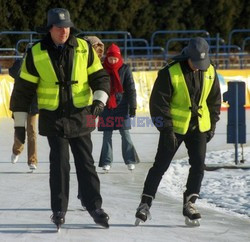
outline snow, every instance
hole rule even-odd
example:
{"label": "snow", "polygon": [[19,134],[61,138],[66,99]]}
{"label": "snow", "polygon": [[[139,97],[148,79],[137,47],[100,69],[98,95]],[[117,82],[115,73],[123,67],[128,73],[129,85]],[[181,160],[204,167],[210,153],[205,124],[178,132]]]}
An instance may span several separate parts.
{"label": "snow", "polygon": [[[236,166],[234,162],[235,149],[226,150],[220,151],[208,152],[206,158],[206,165],[225,166],[232,166],[231,169],[223,169],[223,168],[213,171],[205,171],[202,187],[200,195],[201,199],[196,202],[202,207],[207,207],[222,211],[226,213],[234,214],[236,216],[250,217],[250,168],[249,164],[250,158],[250,147],[244,148],[244,157],[248,166],[240,163]],[[166,172],[160,185],[159,191],[166,195],[170,195],[178,199],[182,199],[182,195],[185,188],[189,167],[187,158],[179,159],[173,161],[167,172]],[[230,163],[224,161],[231,161]]]}
{"label": "snow", "polygon": [[[38,152],[39,162],[37,171],[30,173],[26,164],[27,156],[26,147],[16,165],[10,163],[11,148],[13,140],[13,119],[0,119],[0,126],[0,241],[93,241],[117,242],[144,241],[226,241],[249,241],[250,235],[250,155],[250,137],[249,127],[247,127],[247,143],[244,147],[244,154],[245,164],[234,165],[235,151],[232,144],[226,144],[226,112],[223,112],[219,121],[214,139],[208,145],[206,164],[214,171],[206,171],[202,185],[200,196],[202,199],[197,200],[197,206],[202,215],[201,226],[197,228],[190,228],[185,226],[182,214],[182,194],[185,188],[186,179],[189,167],[185,147],[182,145],[164,176],[160,185],[151,209],[152,220],[138,226],[134,226],[135,219],[134,215],[139,203],[144,181],[148,171],[152,164],[156,152],[159,134],[154,127],[134,127],[131,131],[132,139],[135,145],[141,161],[133,172],[128,171],[122,160],[120,135],[116,131],[113,136],[114,163],[109,173],[105,174],[97,167],[98,173],[101,183],[101,192],[103,199],[103,207],[110,217],[110,229],[101,229],[96,225],[86,211],[81,211],[80,201],[76,198],[77,194],[77,185],[75,171],[71,155],[71,176],[69,210],[66,216],[66,222],[58,234],[55,227],[50,221],[51,212],[50,207],[49,178],[49,164],[48,160],[49,148],[45,137],[38,136]],[[102,142],[102,133],[94,131],[92,137],[94,146],[93,155],[97,166]],[[250,117],[248,110],[247,115],[247,124],[249,123]],[[226,168],[216,169],[222,166]]]}

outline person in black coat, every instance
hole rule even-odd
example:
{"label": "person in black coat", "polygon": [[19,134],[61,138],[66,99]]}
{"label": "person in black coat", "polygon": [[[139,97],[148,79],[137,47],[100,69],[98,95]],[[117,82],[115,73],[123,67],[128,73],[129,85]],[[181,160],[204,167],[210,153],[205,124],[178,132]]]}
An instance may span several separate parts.
{"label": "person in black coat", "polygon": [[188,46],[184,48],[182,55],[175,57],[174,61],[160,70],[152,91],[150,99],[150,113],[153,120],[156,120],[155,125],[160,132],[159,142],[154,164],[150,169],[148,173],[145,181],[140,204],[136,213],[136,225],[141,221],[146,221],[150,215],[149,211],[161,180],[164,174],[167,170],[175,154],[183,141],[188,151],[190,168],[186,185],[186,189],[183,194],[183,215],[187,218],[185,223],[193,225],[199,225],[198,220],[202,217],[194,205],[199,195],[204,173],[204,168],[207,143],[213,138],[215,131],[216,123],[219,119],[221,103],[221,95],[218,77],[215,68],[211,63],[208,55],[209,51],[209,46],[205,39],[197,37],[190,40]]}
{"label": "person in black coat", "polygon": [[113,43],[107,50],[106,56],[103,63],[105,70],[109,73],[111,81],[111,92],[106,107],[99,117],[98,130],[103,132],[103,143],[99,163],[99,167],[102,167],[104,171],[109,171],[110,168],[113,161],[112,136],[114,130],[119,130],[122,140],[122,155],[125,163],[130,171],[135,168],[135,164],[139,162],[138,156],[130,136],[129,130],[131,127],[130,118],[135,117],[136,111],[136,91],[132,73],[128,65],[124,64],[122,58],[120,50],[118,46]]}
{"label": "person in black coat", "polygon": [[76,37],[72,33],[73,24],[68,10],[61,8],[53,8],[48,11],[47,26],[47,33],[43,39],[34,44],[27,54],[22,65],[18,83],[14,88],[14,95],[11,100],[10,107],[13,112],[15,120],[15,129],[20,140],[25,141],[25,123],[27,116],[27,112],[35,94],[37,94],[39,113],[39,134],[47,137],[50,149],[49,155],[50,167],[50,173],[49,180],[51,196],[51,209],[53,213],[51,219],[58,227],[65,222],[65,216],[68,208],[70,181],[70,147],[74,157],[77,179],[84,201],[87,210],[96,223],[108,228],[108,223],[109,217],[102,208],[102,197],[100,193],[100,181],[94,163],[92,152],[92,147],[91,132],[96,128],[88,126],[87,121],[89,118],[93,119],[100,114],[103,110],[110,92],[110,83],[109,78],[92,46],[85,40]]}
{"label": "person in black coat", "polygon": [[[37,99],[36,94],[33,99],[28,112],[27,121],[27,131],[26,129],[27,135],[27,159],[28,157],[27,163],[29,167],[31,170],[35,170],[37,167],[38,160],[37,155],[37,130],[36,132],[37,124],[37,116],[38,112]],[[11,162],[14,164],[18,161],[20,155],[24,148],[24,144],[18,139],[16,132],[14,134],[14,142],[12,148]],[[24,59],[17,59],[9,70],[9,74],[13,79],[14,77],[15,85],[19,81],[19,77],[22,61]],[[11,94],[14,95],[14,93]]]}
{"label": "person in black coat", "polygon": [[[91,45],[97,54],[100,60],[102,60],[104,53],[104,45],[102,41],[96,36],[84,36],[84,39],[88,41]],[[86,209],[86,207],[84,203],[83,195],[82,195],[80,187],[78,187],[78,193],[77,197],[81,202],[83,209]]]}

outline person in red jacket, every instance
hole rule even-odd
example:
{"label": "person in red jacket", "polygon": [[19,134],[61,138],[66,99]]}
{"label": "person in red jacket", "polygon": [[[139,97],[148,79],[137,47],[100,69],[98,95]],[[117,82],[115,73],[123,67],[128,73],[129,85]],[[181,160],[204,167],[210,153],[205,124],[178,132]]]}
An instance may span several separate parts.
{"label": "person in red jacket", "polygon": [[131,70],[128,65],[123,63],[121,52],[119,47],[113,43],[107,50],[103,65],[110,76],[111,84],[111,92],[106,107],[99,117],[98,130],[103,132],[103,141],[101,153],[99,161],[99,167],[102,167],[105,172],[110,170],[113,161],[112,138],[113,130],[119,130],[122,140],[122,155],[127,168],[131,171],[135,169],[135,164],[139,163],[139,159],[131,138],[129,131],[131,128],[130,118],[136,116],[136,109],[137,105],[136,100],[136,92],[135,85]]}

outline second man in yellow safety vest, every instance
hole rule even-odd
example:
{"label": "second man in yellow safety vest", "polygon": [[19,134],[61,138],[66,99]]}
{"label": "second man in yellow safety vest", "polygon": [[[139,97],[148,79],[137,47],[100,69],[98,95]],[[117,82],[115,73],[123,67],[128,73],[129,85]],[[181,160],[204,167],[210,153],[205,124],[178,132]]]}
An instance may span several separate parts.
{"label": "second man in yellow safety vest", "polygon": [[183,195],[183,214],[186,218],[186,223],[190,225],[199,225],[199,220],[201,216],[194,204],[199,195],[201,185],[204,174],[204,163],[205,159],[207,142],[211,140],[214,134],[216,123],[219,119],[221,103],[221,97],[219,81],[214,67],[211,63],[208,55],[209,47],[205,39],[197,37],[190,40],[189,44],[183,51],[182,55],[175,57],[174,61],[159,71],[158,75],[153,88],[150,100],[150,112],[153,120],[156,120],[155,125],[160,132],[158,148],[153,166],[149,171],[146,179],[144,185],[141,201],[136,213],[136,224],[138,225],[140,221],[146,221],[150,215],[149,210],[163,175],[167,170],[175,153],[183,141],[188,151],[190,168],[186,185],[186,189]]}

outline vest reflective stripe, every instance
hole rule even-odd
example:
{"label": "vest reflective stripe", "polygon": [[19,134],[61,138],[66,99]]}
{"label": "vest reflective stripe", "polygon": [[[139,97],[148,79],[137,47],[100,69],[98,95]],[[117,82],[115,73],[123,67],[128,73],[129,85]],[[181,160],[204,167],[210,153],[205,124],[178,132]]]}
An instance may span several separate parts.
{"label": "vest reflective stripe", "polygon": [[[189,124],[191,117],[191,111],[190,109],[191,105],[191,101],[185,79],[182,72],[180,64],[178,62],[169,68],[171,80],[173,87],[173,95],[172,100],[170,105],[171,107],[170,111],[172,116],[173,126],[175,132],[180,134],[184,134],[188,131]],[[215,72],[214,68],[211,64],[206,72],[204,72],[203,82],[203,86],[199,103],[200,107],[198,111],[201,115],[198,119],[199,126],[199,130],[202,132],[208,131],[211,127],[210,118],[210,114],[207,105],[206,100],[209,94],[214,81],[215,76]]]}
{"label": "vest reflective stripe", "polygon": [[[59,85],[55,84],[59,82],[58,80],[49,56],[47,50],[41,50],[40,42],[32,47],[32,52],[35,66],[39,74],[40,78],[38,82],[37,97],[38,95],[38,105],[39,109],[45,109],[53,111],[58,108],[59,102]],[[72,68],[71,79],[73,81],[77,81],[77,83],[71,85],[72,93],[73,103],[75,107],[80,108],[92,104],[92,93],[90,88],[88,84],[88,73],[87,69],[88,57],[89,51],[87,42],[83,40],[77,38],[78,46],[74,48],[74,56]],[[92,67],[93,71],[92,73],[97,71],[103,68],[98,57],[97,56],[97,60],[94,59],[93,64],[96,62],[100,65]]]}
{"label": "vest reflective stripe", "polygon": [[88,73],[88,75],[90,75],[95,72],[99,70],[103,69],[103,67],[100,61],[99,62],[99,58],[95,50],[93,50],[94,58],[92,65],[89,66],[87,71]]}
{"label": "vest reflective stripe", "polygon": [[21,78],[30,82],[34,83],[38,83],[39,79],[39,77],[32,75],[27,71],[26,64],[26,57],[25,57],[22,63],[20,75]]}

